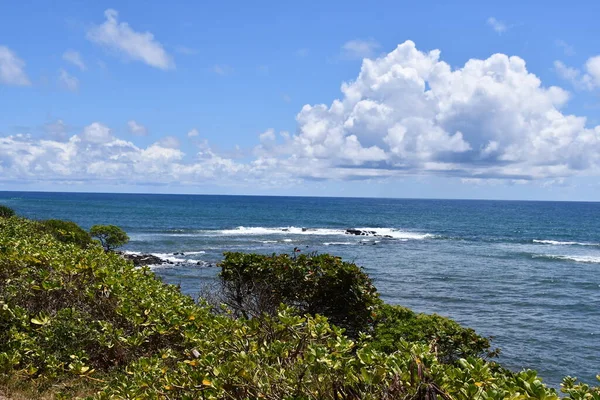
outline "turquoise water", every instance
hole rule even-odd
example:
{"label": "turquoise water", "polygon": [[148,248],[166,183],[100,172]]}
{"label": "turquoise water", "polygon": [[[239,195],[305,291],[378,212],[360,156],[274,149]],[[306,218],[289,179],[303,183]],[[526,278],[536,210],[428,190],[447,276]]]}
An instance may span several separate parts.
{"label": "turquoise water", "polygon": [[[87,228],[94,224],[116,224],[125,229],[132,239],[125,250],[155,254],[179,263],[152,267],[165,281],[180,284],[185,293],[196,294],[203,282],[213,279],[218,269],[209,266],[219,261],[224,251],[251,251],[265,253],[291,252],[294,246],[306,251],[328,252],[363,266],[374,280],[385,301],[405,305],[417,311],[442,314],[474,328],[481,334],[494,336],[494,344],[502,349],[501,362],[511,369],[535,368],[547,383],[557,386],[564,375],[571,374],[591,383],[600,371],[600,203],[322,198],[224,196],[37,193],[0,192],[0,202],[31,218],[51,218],[70,219]],[[368,228],[379,236],[354,236],[345,234],[346,228]]]}

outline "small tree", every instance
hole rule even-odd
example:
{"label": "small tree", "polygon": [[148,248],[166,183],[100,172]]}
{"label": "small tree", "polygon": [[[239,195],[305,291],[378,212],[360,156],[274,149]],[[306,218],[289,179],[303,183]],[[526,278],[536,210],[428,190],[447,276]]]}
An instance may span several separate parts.
{"label": "small tree", "polygon": [[0,205],[0,218],[8,218],[14,216],[15,214],[14,210],[6,206],[2,205]]}
{"label": "small tree", "polygon": [[117,226],[113,225],[93,225],[90,230],[90,235],[98,239],[103,247],[107,252],[112,250],[125,244],[129,241],[129,238],[125,231]]}

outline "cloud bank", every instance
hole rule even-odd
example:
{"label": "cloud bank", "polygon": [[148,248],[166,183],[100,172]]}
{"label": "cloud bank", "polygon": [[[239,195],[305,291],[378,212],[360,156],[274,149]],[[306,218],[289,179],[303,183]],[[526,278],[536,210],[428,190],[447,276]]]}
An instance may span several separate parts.
{"label": "cloud bank", "polygon": [[[209,183],[271,186],[305,180],[348,180],[433,175],[463,178],[465,182],[491,179],[517,181],[556,180],[576,175],[599,175],[600,127],[588,127],[585,117],[565,114],[561,110],[570,98],[568,92],[556,86],[545,87],[538,77],[527,71],[524,59],[495,53],[485,60],[472,59],[455,69],[441,59],[440,50],[420,51],[412,41],[407,41],[378,59],[364,59],[357,79],[341,84],[341,97],[328,104],[307,104],[296,114],[297,128],[293,134],[268,129],[257,135],[257,145],[243,157],[231,157],[213,150],[206,141],[197,141],[184,152],[175,138],[167,137],[145,147],[117,138],[107,126],[94,122],[65,141],[43,140],[24,135],[16,135],[0,138],[0,180],[89,181],[141,183],[176,183],[190,185]],[[195,140],[196,131],[187,135]]]}

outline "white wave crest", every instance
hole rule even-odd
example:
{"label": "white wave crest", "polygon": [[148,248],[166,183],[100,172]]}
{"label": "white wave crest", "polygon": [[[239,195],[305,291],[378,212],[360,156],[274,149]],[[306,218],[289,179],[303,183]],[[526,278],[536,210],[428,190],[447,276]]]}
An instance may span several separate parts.
{"label": "white wave crest", "polygon": [[370,234],[366,236],[375,236],[390,237],[396,239],[404,239],[421,240],[435,237],[431,234],[404,231],[392,228],[371,228],[367,227],[365,228],[356,228],[359,230],[365,232],[374,232],[374,234]]}
{"label": "white wave crest", "polygon": [[578,256],[574,255],[534,255],[533,258],[543,258],[568,261],[573,261],[583,263],[600,263],[600,256],[590,256],[582,255]]}
{"label": "white wave crest", "polygon": [[546,240],[542,240],[534,239],[533,241],[534,243],[550,245],[569,245],[590,246],[599,246],[600,244],[594,243],[577,242],[571,241],[566,241]]}
{"label": "white wave crest", "polygon": [[[172,253],[151,253],[152,255],[169,262],[178,263],[182,263],[195,264],[202,261],[202,260],[186,258],[182,258],[174,256]],[[188,254],[192,254],[190,253],[185,253]]]}
{"label": "white wave crest", "polygon": [[312,228],[289,227],[277,227],[273,228],[263,227],[247,227],[241,226],[234,229],[230,229],[217,231],[224,235],[277,235],[285,234],[306,235],[337,235],[345,231],[342,230],[320,228],[310,229]]}
{"label": "white wave crest", "polygon": [[228,229],[219,231],[215,231],[223,235],[239,236],[246,235],[258,235],[262,236],[269,235],[311,235],[332,236],[361,236],[384,237],[403,240],[421,240],[435,237],[431,234],[406,231],[393,228],[373,228],[367,227],[350,229],[353,231],[360,231],[360,234],[356,235],[350,233],[345,229],[316,228],[286,227],[247,227],[241,226],[234,229]]}
{"label": "white wave crest", "polygon": [[352,245],[356,243],[348,242],[326,242],[322,244],[326,245],[324,246],[342,245]]}

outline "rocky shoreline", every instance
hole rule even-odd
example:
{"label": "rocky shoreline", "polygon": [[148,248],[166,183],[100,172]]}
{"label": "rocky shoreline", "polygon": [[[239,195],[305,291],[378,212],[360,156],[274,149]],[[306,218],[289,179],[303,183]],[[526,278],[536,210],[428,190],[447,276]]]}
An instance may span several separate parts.
{"label": "rocky shoreline", "polygon": [[394,238],[390,235],[382,235],[377,233],[376,231],[368,230],[352,229],[350,228],[345,230],[345,234],[349,235],[362,236],[368,236],[386,238]]}
{"label": "rocky shoreline", "polygon": [[[212,267],[213,264],[206,262],[202,261],[198,261],[194,263],[184,262],[177,262],[161,258],[152,254],[146,254],[128,253],[120,251],[115,252],[127,260],[131,261],[136,266],[166,265],[171,265],[178,266],[194,264],[198,266],[208,267]],[[181,256],[186,254],[176,252],[171,254],[175,256]]]}
{"label": "rocky shoreline", "polygon": [[[179,266],[194,264],[198,266],[209,267],[213,267],[214,264],[203,261],[198,261],[193,263],[182,261],[174,261],[162,258],[152,254],[135,253],[131,253],[120,251],[115,252],[122,257],[132,262],[136,266],[168,265]],[[345,235],[362,236],[385,238],[393,238],[392,236],[379,234],[375,231],[371,230],[364,230],[352,228],[349,228],[344,231]],[[185,253],[181,252],[173,252],[172,256],[185,256]],[[302,228],[303,233],[311,229],[306,228]],[[285,227],[282,231],[289,231]]]}

